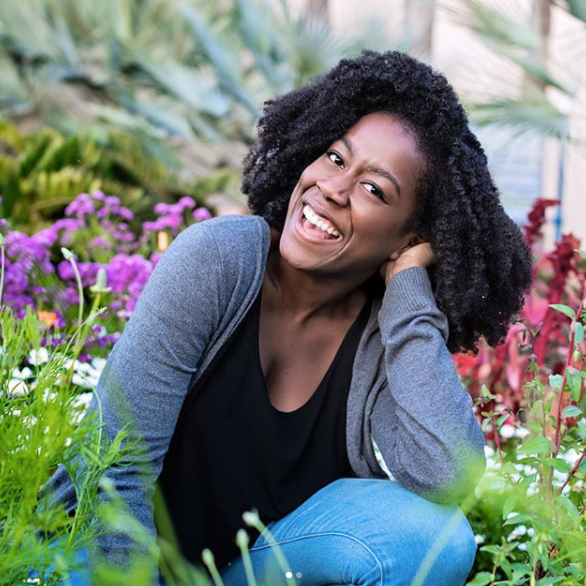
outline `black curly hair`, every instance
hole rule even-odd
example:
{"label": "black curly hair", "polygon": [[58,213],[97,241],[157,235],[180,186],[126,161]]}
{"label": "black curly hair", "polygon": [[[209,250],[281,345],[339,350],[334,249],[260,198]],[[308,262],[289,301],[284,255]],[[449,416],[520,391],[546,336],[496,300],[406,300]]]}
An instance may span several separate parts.
{"label": "black curly hair", "polygon": [[525,292],[531,284],[532,273],[531,254],[518,227],[505,212],[487,167],[487,159],[479,142],[469,128],[467,116],[454,91],[444,76],[425,64],[404,53],[363,51],[357,58],[343,60],[329,72],[305,86],[265,103],[258,125],[258,139],[244,160],[243,192],[247,195],[251,212],[263,216],[270,225],[282,228],[290,196],[302,171],[366,114],[383,111],[394,116],[412,133],[423,159],[425,168],[418,179],[417,209],[406,230],[418,234],[430,242],[437,260],[428,271],[437,303],[448,319],[450,332],[447,346],[451,352],[477,352],[477,342],[481,336],[492,346],[502,342],[509,326],[521,309]]}

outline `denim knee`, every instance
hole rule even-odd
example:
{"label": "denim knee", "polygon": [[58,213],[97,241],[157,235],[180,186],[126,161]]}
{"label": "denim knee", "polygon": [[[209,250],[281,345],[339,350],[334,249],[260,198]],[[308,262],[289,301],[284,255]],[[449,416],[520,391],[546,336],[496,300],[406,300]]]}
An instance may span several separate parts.
{"label": "denim knee", "polygon": [[445,547],[445,557],[452,561],[452,570],[456,575],[466,577],[470,571],[475,559],[477,548],[474,533],[467,519],[462,514],[462,521],[459,526],[458,530],[450,539],[448,543]]}
{"label": "denim knee", "polygon": [[438,507],[435,535],[422,536],[422,545],[427,542],[427,549],[421,552],[420,564],[411,586],[455,586],[464,584],[472,566],[475,558],[477,547],[472,529],[466,518],[457,507],[451,507],[453,513],[447,518],[443,507]]}

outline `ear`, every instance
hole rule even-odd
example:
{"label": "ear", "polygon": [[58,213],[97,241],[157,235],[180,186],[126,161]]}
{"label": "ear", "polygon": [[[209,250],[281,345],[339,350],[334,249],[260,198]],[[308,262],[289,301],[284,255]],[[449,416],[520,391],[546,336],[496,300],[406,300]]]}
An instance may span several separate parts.
{"label": "ear", "polygon": [[411,233],[405,236],[406,243],[401,247],[397,250],[393,252],[389,255],[389,260],[396,261],[402,253],[403,254],[406,250],[426,241],[421,235]]}

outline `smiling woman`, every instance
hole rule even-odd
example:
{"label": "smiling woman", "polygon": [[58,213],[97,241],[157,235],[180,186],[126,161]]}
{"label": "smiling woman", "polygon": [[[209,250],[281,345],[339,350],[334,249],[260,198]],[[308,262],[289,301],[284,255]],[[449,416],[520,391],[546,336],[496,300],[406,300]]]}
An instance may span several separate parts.
{"label": "smiling woman", "polygon": [[[162,256],[100,379],[97,390],[108,436],[126,424],[146,448],[126,467],[111,470],[109,476],[133,513],[163,543],[176,542],[184,557],[201,567],[203,549],[211,548],[226,586],[245,586],[247,573],[234,537],[245,525],[242,513],[255,508],[268,529],[261,534],[246,528],[253,543],[250,555],[258,584],[278,586],[296,579],[301,586],[421,584],[427,586],[463,585],[477,549],[469,525],[457,505],[475,486],[484,468],[483,436],[452,363],[450,351],[473,350],[481,335],[492,345],[500,341],[519,309],[531,275],[530,255],[518,228],[503,212],[481,148],[451,87],[442,75],[403,53],[367,53],[345,61],[311,84],[266,103],[258,127],[258,139],[245,160],[243,187],[254,215],[213,219],[185,230]],[[108,559],[124,565],[135,548],[123,534],[108,534],[96,543]],[[65,470],[60,468],[52,482],[57,498],[75,508],[75,495]],[[280,546],[293,572],[285,576],[273,551]],[[374,452],[376,443],[392,478],[383,470]],[[174,581],[171,562],[166,562],[166,580]],[[155,516],[151,504],[157,479]],[[173,530],[160,513],[167,509]]]}

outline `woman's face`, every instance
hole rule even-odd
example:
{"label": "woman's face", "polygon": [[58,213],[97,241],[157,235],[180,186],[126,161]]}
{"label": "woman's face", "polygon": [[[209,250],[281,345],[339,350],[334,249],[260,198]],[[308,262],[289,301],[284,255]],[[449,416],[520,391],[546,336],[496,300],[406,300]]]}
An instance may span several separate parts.
{"label": "woman's face", "polygon": [[414,234],[404,234],[404,226],[416,209],[416,184],[422,161],[413,137],[397,119],[382,113],[373,113],[362,118],[345,135],[331,144],[327,151],[303,171],[292,193],[280,242],[280,256],[294,268],[325,276],[351,276],[361,282],[375,273],[386,260],[402,251]]}

